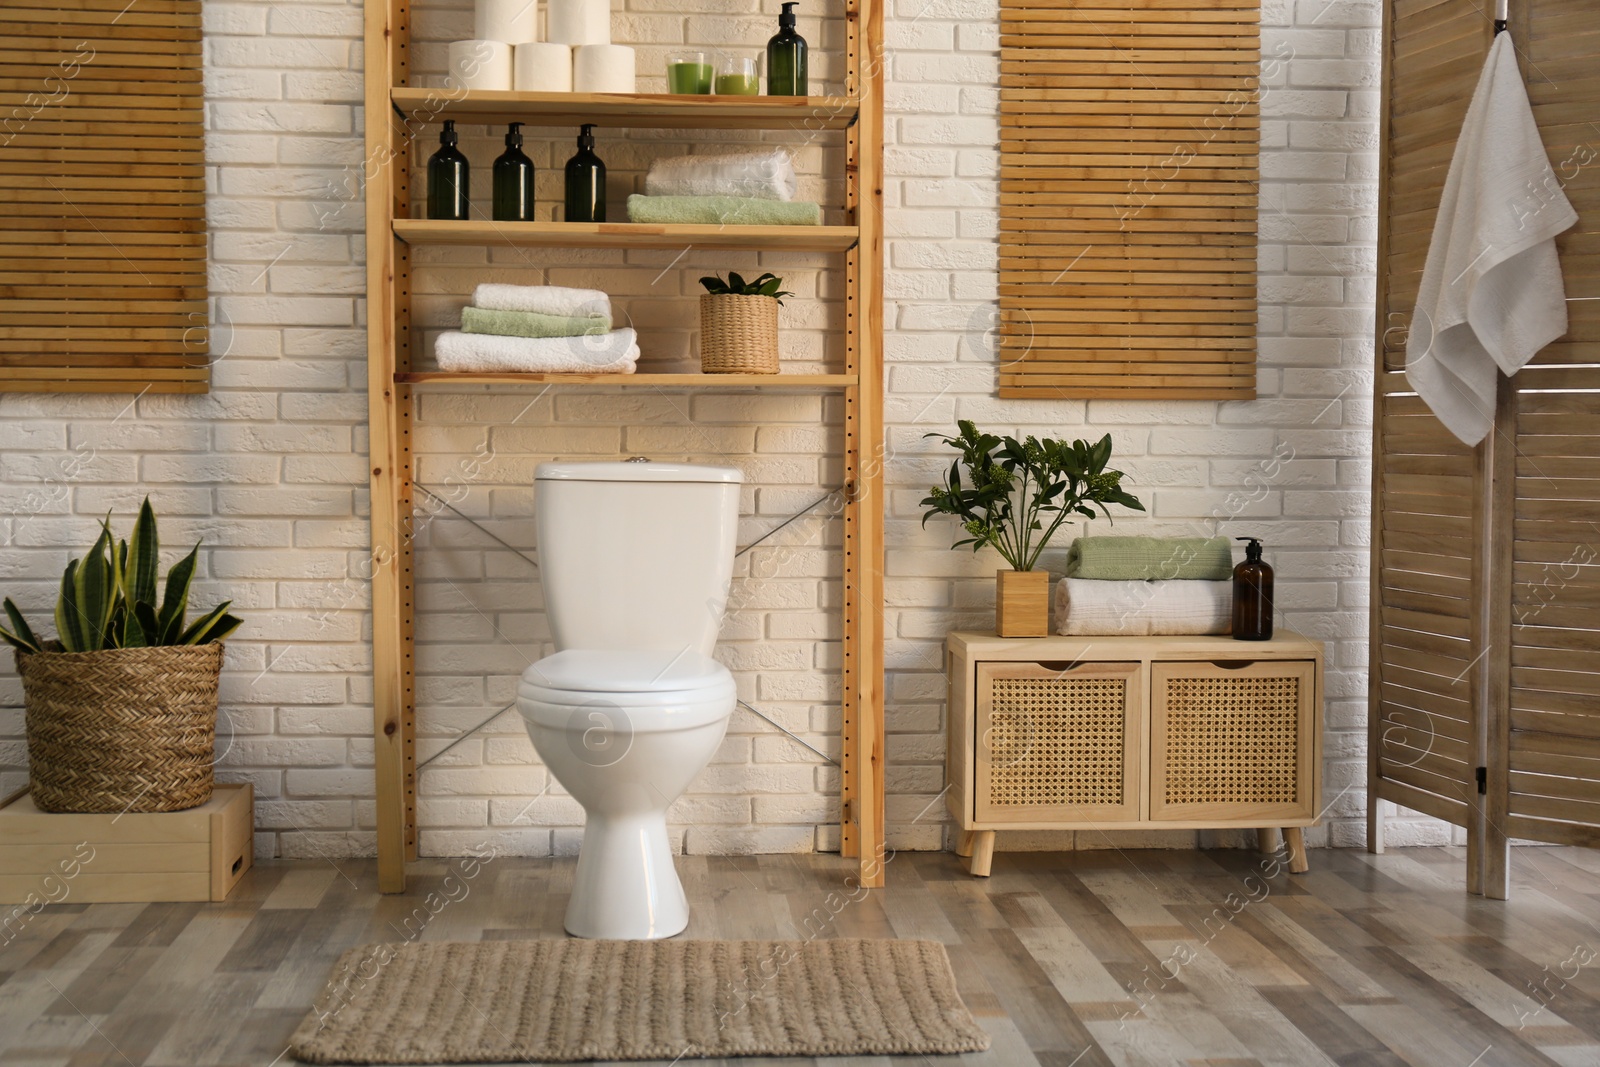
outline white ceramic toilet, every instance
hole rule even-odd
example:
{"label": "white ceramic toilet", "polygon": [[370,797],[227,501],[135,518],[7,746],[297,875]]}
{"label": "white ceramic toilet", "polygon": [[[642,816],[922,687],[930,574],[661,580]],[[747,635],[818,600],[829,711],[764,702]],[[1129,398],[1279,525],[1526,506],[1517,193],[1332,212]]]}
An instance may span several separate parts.
{"label": "white ceramic toilet", "polygon": [[734,682],[727,668],[711,659],[727,598],[735,552],[741,473],[738,469],[630,460],[626,462],[545,463],[535,471],[536,530],[546,610],[558,651],[527,668],[516,700],[533,744],[551,773],[586,810],[586,824],[565,928],[578,937],[616,939],[667,938],[682,931],[688,923],[688,904],[673,863],[664,814],[718,749],[736,701]]}

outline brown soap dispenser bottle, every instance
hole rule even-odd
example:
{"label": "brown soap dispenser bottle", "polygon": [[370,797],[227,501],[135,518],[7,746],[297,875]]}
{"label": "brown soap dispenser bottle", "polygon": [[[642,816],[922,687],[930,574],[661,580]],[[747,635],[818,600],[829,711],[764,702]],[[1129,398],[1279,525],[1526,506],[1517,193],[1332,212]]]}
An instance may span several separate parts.
{"label": "brown soap dispenser bottle", "polygon": [[1274,577],[1272,567],[1263,561],[1261,540],[1251,537],[1240,537],[1235,539],[1248,542],[1246,549],[1246,559],[1235,567],[1233,574],[1232,618],[1232,637],[1237,640],[1265,641],[1271,639],[1273,630],[1273,595]]}

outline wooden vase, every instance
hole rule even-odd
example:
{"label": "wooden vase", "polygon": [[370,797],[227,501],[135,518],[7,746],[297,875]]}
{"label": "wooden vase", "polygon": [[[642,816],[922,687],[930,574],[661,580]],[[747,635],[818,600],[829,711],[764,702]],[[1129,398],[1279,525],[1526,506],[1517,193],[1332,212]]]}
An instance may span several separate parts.
{"label": "wooden vase", "polygon": [[1045,637],[1049,635],[1050,572],[1044,570],[1028,571],[1001,569],[997,571],[996,617],[996,634],[1001,637]]}

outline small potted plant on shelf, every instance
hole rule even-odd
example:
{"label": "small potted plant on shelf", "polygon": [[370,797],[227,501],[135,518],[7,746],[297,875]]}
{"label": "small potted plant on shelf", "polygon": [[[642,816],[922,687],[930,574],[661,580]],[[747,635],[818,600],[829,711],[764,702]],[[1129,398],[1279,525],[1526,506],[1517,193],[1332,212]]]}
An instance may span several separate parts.
{"label": "small potted plant on shelf", "polygon": [[922,523],[939,514],[960,518],[966,537],[951,546],[972,545],[974,552],[992,545],[1012,568],[997,570],[996,633],[1003,637],[1048,636],[1049,572],[1034,569],[1047,542],[1072,515],[1095,518],[1097,509],[1109,519],[1110,503],[1142,511],[1142,502],[1121,488],[1122,472],[1106,469],[1113,449],[1109,433],[1093,445],[1081,440],[1066,442],[1050,439],[1002,437],[978,431],[972,421],[959,419],[957,436],[929,433],[961,453],[952,464],[943,485],[934,486],[920,504],[927,509]]}
{"label": "small potted plant on shelf", "polygon": [[224,638],[241,625],[225,601],[189,623],[186,611],[199,545],[170,568],[158,603],[158,536],[155,515],[146,497],[129,540],[116,540],[106,519],[96,542],[85,557],[67,564],[54,614],[57,640],[41,641],[9,596],[2,602],[8,625],[0,628],[0,638],[13,646],[24,693],[30,793],[37,808],[53,812],[150,812],[179,810],[205,804],[213,790],[212,765]]}
{"label": "small potted plant on shelf", "polygon": [[777,309],[782,305],[782,297],[795,295],[781,289],[782,279],[768,272],[748,282],[738,273],[730,271],[726,282],[718,275],[701,277],[700,282],[707,291],[700,297],[700,348],[702,371],[706,373],[778,373]]}

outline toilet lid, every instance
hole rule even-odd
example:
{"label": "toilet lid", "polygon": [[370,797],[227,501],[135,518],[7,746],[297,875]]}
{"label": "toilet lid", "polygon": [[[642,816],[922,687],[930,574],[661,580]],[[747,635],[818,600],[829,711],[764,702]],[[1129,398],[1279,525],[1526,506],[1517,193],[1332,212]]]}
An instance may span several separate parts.
{"label": "toilet lid", "polygon": [[535,662],[523,674],[523,685],[545,690],[597,693],[684,693],[719,689],[732,681],[729,669],[709,657],[694,651],[567,649]]}

